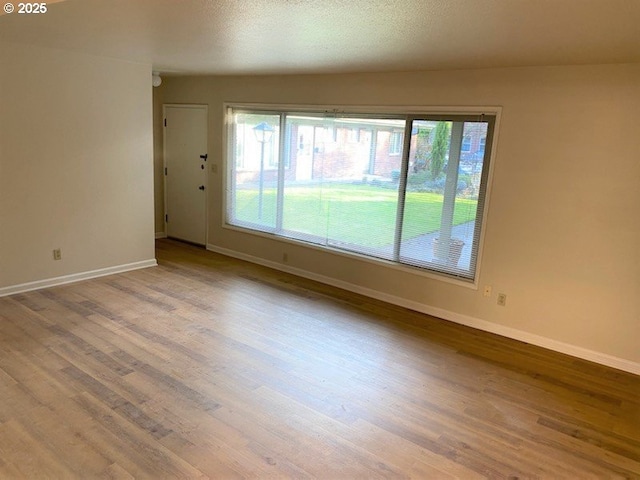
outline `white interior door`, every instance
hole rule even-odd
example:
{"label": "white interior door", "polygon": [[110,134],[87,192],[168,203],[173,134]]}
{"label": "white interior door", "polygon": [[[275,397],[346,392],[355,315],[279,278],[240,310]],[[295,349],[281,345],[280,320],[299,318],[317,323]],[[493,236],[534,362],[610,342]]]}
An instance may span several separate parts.
{"label": "white interior door", "polygon": [[206,245],[207,136],[207,106],[177,105],[164,105],[164,149],[165,171],[165,212],[166,232],[168,237],[183,240],[202,245]]}

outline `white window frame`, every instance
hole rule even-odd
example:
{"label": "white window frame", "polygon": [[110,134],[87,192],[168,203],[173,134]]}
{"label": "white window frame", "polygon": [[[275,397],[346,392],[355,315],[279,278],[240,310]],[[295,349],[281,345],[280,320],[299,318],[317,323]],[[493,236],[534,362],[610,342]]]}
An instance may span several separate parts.
{"label": "white window frame", "polygon": [[461,147],[461,152],[465,153],[469,153],[472,149],[472,136],[468,134],[463,136]]}
{"label": "white window frame", "polygon": [[439,281],[477,290],[481,273],[485,236],[488,226],[488,215],[494,169],[496,162],[496,154],[502,110],[502,106],[454,106],[450,107],[408,106],[373,106],[327,105],[320,106],[314,105],[223,102],[223,145],[224,183],[226,188],[233,164],[229,160],[228,155],[233,148],[232,137],[229,133],[231,109],[250,110],[274,113],[279,112],[288,114],[295,113],[315,113],[323,111],[330,116],[338,113],[401,116],[411,117],[446,115],[475,115],[481,118],[483,114],[494,116],[493,136],[490,145],[490,154],[487,158],[488,166],[484,182],[485,192],[482,210],[477,216],[482,219],[482,227],[478,238],[475,274],[472,279],[456,278],[440,272],[372,257],[354,252],[345,251],[326,246],[321,246],[288,237],[276,235],[272,233],[232,225],[227,222],[229,195],[224,195],[222,203],[222,228],[225,229],[297,245],[302,245],[310,249],[324,252],[328,251],[336,255],[359,259],[368,263],[385,266],[392,269],[407,272]]}
{"label": "white window frame", "polygon": [[389,139],[389,156],[398,156],[402,154],[403,148],[403,133],[399,131],[391,131]]}
{"label": "white window frame", "polygon": [[479,140],[479,146],[478,150],[480,151],[481,150],[484,154],[484,152],[486,148],[486,136],[482,136]]}

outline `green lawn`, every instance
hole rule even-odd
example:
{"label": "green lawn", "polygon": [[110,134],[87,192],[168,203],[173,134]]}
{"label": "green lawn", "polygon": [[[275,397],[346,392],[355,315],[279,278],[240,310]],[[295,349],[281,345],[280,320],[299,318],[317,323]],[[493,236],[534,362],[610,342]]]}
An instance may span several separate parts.
{"label": "green lawn", "polygon": [[[372,247],[380,247],[393,244],[394,238],[398,195],[396,190],[368,185],[346,184],[332,185],[325,186],[310,186],[286,187],[283,208],[284,229],[330,238],[332,240]],[[443,197],[440,193],[408,192],[405,202],[405,210],[403,226],[403,240],[439,230]],[[236,190],[236,217],[240,220],[275,227],[276,207],[276,189],[268,188],[263,191],[263,211],[262,220],[258,220],[258,190]],[[478,201],[467,199],[457,199],[454,215],[454,225],[474,220]]]}

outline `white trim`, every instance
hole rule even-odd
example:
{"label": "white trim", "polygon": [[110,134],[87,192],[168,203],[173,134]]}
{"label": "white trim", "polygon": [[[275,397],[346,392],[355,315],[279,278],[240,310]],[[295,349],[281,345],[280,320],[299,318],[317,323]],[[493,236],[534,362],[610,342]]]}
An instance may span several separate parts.
{"label": "white trim", "polygon": [[484,254],[485,237],[489,227],[489,207],[493,186],[493,179],[496,166],[495,165],[498,159],[497,152],[498,139],[500,128],[502,109],[500,106],[495,113],[495,119],[493,131],[493,136],[490,153],[489,168],[485,188],[484,203],[482,215],[482,224],[480,234],[478,241],[478,246],[475,270],[474,284],[477,289],[480,283],[482,265]]}
{"label": "white trim", "polygon": [[157,266],[156,258],[147,260],[109,267],[57,277],[31,282],[0,288],[0,297],[61,285],[104,276],[140,269]]}
{"label": "white trim", "polygon": [[155,239],[162,239],[167,238],[167,236],[166,232],[156,232],[155,235]]}
{"label": "white trim", "polygon": [[480,330],[527,343],[624,371],[640,376],[640,363],[635,362],[524,331],[455,312],[427,305],[400,297],[329,277],[246,254],[213,245],[207,244],[207,250],[254,263],[329,285],[389,303]]}
{"label": "white trim", "polygon": [[294,104],[233,102],[227,101],[222,103],[225,111],[229,108],[270,110],[275,112],[279,112],[284,110],[292,112],[325,112],[329,114],[336,114],[345,112],[352,113],[384,114],[413,115],[420,115],[429,114],[433,115],[444,114],[499,114],[502,110],[501,106],[493,105],[477,106],[423,105],[404,105],[400,104],[383,106],[384,105],[368,105],[346,104],[328,105],[330,104]]}

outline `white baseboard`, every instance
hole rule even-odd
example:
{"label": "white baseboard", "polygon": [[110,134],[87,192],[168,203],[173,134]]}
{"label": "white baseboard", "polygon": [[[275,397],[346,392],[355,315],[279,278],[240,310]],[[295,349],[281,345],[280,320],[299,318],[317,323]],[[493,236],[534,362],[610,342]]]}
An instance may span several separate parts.
{"label": "white baseboard", "polygon": [[155,239],[160,239],[167,238],[167,234],[164,232],[155,232]]}
{"label": "white baseboard", "polygon": [[62,276],[0,288],[0,297],[49,287],[56,286],[99,277],[130,271],[150,267],[157,266],[156,258],[142,261],[105,268]]}
{"label": "white baseboard", "polygon": [[466,315],[417,302],[329,277],[250,255],[219,247],[207,243],[207,250],[254,263],[349,291],[446,320],[470,327],[534,345],[565,354],[638,375],[640,375],[640,363],[634,362],[606,354],[509,327]]}

